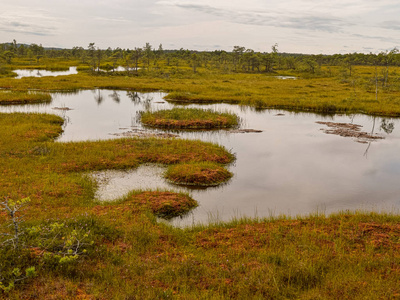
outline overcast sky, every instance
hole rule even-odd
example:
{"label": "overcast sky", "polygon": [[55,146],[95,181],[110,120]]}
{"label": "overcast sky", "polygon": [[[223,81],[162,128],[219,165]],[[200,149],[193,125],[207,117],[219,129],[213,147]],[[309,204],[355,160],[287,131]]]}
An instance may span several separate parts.
{"label": "overcast sky", "polygon": [[147,41],[156,49],[160,43],[164,49],[219,50],[231,50],[237,45],[263,52],[270,52],[273,44],[278,43],[278,50],[282,52],[320,54],[348,53],[355,52],[374,53],[400,46],[400,0],[216,0],[70,0],[66,1],[48,0],[0,0],[0,42],[11,42],[14,38],[19,43],[36,43],[46,46],[71,48],[75,46],[81,46],[85,48],[92,42],[100,48],[126,48],[143,47]]}

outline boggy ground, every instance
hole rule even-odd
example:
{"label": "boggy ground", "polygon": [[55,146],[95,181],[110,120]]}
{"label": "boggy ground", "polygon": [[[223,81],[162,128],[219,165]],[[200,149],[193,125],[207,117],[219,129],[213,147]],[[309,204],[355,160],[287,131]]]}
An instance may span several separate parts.
{"label": "boggy ground", "polygon": [[[334,67],[323,67],[318,74],[313,74],[291,71],[289,75],[294,75],[299,78],[295,80],[283,80],[269,74],[225,73],[200,68],[196,74],[188,70],[167,68],[157,71],[140,71],[138,75],[133,77],[127,76],[98,75],[82,72],[76,75],[53,77],[12,79],[14,78],[0,78],[0,88],[25,91],[31,89],[35,89],[43,91],[91,89],[95,88],[116,89],[129,89],[147,91],[162,90],[169,93],[166,98],[170,100],[184,102],[199,102],[206,103],[222,101],[252,106],[260,109],[267,108],[273,108],[320,112],[325,113],[362,113],[385,116],[400,116],[400,88],[397,74],[400,67],[390,67],[390,74],[388,82],[384,85],[380,82],[376,87],[375,72],[374,67],[362,66],[355,67],[351,76],[343,76],[339,68]],[[288,71],[278,71],[273,75],[287,75]]]}
{"label": "boggy ground", "polygon": [[[13,250],[2,253],[1,260],[3,276],[7,266],[18,266],[22,269],[34,265],[38,276],[24,280],[8,293],[1,293],[0,297],[12,299],[261,299],[301,298],[306,299],[394,299],[400,297],[400,216],[369,213],[341,213],[330,216],[314,215],[292,219],[284,217],[266,219],[236,220],[231,222],[183,229],[175,228],[158,221],[153,213],[166,204],[167,208],[191,206],[188,196],[159,191],[153,192],[136,191],[117,201],[110,203],[96,203],[93,199],[95,185],[88,178],[80,176],[80,172],[98,169],[134,167],[143,162],[154,162],[174,164],[183,161],[209,161],[227,164],[233,156],[222,148],[211,144],[167,139],[125,139],[101,142],[55,143],[52,139],[60,134],[62,121],[59,117],[48,115],[0,114],[1,167],[0,192],[2,197],[9,196],[15,199],[30,196],[32,201],[24,212],[26,221],[22,224],[25,228],[56,221],[85,230],[94,244],[87,245],[87,251],[79,256],[78,260],[67,264],[55,263],[46,257],[40,245],[28,249],[19,256],[12,255]],[[6,215],[1,213],[1,224],[5,224]]]}
{"label": "boggy ground", "polygon": [[[63,196],[72,195],[80,202],[79,196],[86,197],[92,193],[93,184],[86,178],[81,177],[78,173],[95,170],[135,168],[144,163],[177,164],[182,163],[207,161],[222,164],[233,162],[234,156],[222,147],[209,143],[176,139],[136,138],[91,142],[54,143],[52,139],[61,133],[63,120],[59,117],[53,115],[39,114],[0,114],[0,136],[2,171],[3,175],[0,179],[0,190],[2,195],[8,195],[14,198],[23,198],[29,196],[36,200],[40,200],[50,196],[56,196],[47,205],[57,205],[63,201]],[[75,191],[70,185],[75,186]]]}
{"label": "boggy ground", "polygon": [[[136,191],[113,203],[97,203],[94,199],[95,183],[81,173],[87,171],[114,168],[131,168],[147,162],[170,164],[207,161],[225,164],[231,162],[234,156],[220,147],[204,143],[165,139],[126,139],[100,142],[56,143],[52,140],[61,133],[62,119],[48,115],[0,114],[0,196],[20,199],[29,196],[32,200],[24,212],[26,221],[22,225],[26,228],[56,221],[87,231],[94,244],[88,246],[75,262],[63,264],[46,261],[40,242],[20,253],[1,248],[0,262],[1,266],[0,281],[5,278],[9,269],[18,266],[23,271],[30,266],[36,266],[37,276],[22,281],[7,293],[1,293],[0,297],[12,299],[258,299],[347,299],[395,299],[400,297],[400,216],[358,212],[337,214],[327,217],[321,215],[293,218],[283,217],[260,220],[235,220],[231,222],[183,229],[171,227],[157,220],[154,215],[188,210],[196,204],[187,195],[175,194],[165,191],[150,192]],[[322,112],[361,112],[378,115],[400,116],[399,87],[395,78],[398,68],[394,68],[387,86],[379,86],[378,99],[375,93],[374,69],[370,67],[357,67],[349,78],[340,78],[338,70],[330,67],[329,74],[289,74],[300,77],[296,80],[282,80],[261,74],[222,74],[199,69],[196,74],[183,70],[174,73],[148,72],[136,77],[120,76],[95,76],[85,73],[60,77],[11,79],[1,77],[0,86],[18,94],[13,99],[26,101],[29,89],[45,91],[102,88],[148,90],[165,90],[171,100],[208,102],[223,101],[263,108],[271,107]],[[0,224],[5,225],[6,215],[3,211]]]}

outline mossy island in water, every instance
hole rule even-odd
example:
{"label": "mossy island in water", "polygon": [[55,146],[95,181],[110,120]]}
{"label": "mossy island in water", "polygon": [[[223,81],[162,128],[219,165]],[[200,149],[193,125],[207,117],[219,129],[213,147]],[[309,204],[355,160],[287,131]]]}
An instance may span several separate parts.
{"label": "mossy island in water", "polygon": [[142,112],[141,119],[142,123],[148,126],[164,128],[179,129],[209,129],[226,128],[237,127],[239,124],[239,118],[237,115],[230,113],[222,113],[209,110],[191,108],[187,109],[183,108],[174,108],[170,110],[163,110],[152,112]]}
{"label": "mossy island in water", "polygon": [[0,105],[22,104],[37,103],[47,103],[51,102],[52,98],[50,94],[46,92],[26,91],[24,91],[0,90]]}
{"label": "mossy island in water", "polygon": [[135,206],[138,208],[149,209],[155,216],[166,219],[169,219],[187,214],[189,211],[198,206],[198,202],[188,195],[184,193],[180,193],[165,191],[147,191],[136,193],[134,192],[127,196],[125,200],[122,205],[130,204]]}
{"label": "mossy island in water", "polygon": [[197,162],[195,163],[186,163],[170,166],[165,174],[165,178],[173,183],[181,185],[202,186],[216,186],[226,182],[234,175],[221,165],[215,163],[205,162]]}

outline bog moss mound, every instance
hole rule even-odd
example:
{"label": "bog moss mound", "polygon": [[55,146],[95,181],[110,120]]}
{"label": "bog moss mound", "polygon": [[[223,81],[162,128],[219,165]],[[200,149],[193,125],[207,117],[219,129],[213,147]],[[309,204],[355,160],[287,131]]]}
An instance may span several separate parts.
{"label": "bog moss mound", "polygon": [[206,162],[202,162],[198,163],[188,163],[170,166],[166,172],[165,177],[172,182],[176,184],[184,185],[203,186],[215,186],[225,182],[229,180],[233,175],[232,173],[227,170],[222,166],[218,164]]}
{"label": "bog moss mound", "polygon": [[143,124],[154,127],[178,129],[203,129],[224,128],[228,128],[238,126],[239,122],[239,118],[235,114],[227,113],[221,113],[210,110],[197,109],[193,108],[188,109],[182,108],[175,108],[170,110],[163,110],[152,112],[146,112],[142,113],[141,120]]}
{"label": "bog moss mound", "polygon": [[183,193],[177,193],[165,191],[152,191],[154,192],[149,192],[133,193],[132,195],[128,196],[128,200],[141,207],[151,210],[153,214],[159,217],[166,219],[170,219],[175,217],[184,215],[194,208],[198,206],[198,203],[192,198],[188,195]]}

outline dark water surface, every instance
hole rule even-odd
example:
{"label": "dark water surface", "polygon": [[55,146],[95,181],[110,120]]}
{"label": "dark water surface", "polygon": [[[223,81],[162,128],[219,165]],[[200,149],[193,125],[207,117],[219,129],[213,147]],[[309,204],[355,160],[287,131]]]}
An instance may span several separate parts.
{"label": "dark water surface", "polygon": [[[234,174],[232,180],[222,187],[199,190],[190,190],[191,195],[201,204],[187,218],[174,220],[173,224],[180,225],[219,220],[229,220],[233,217],[260,217],[283,214],[296,215],[313,213],[317,211],[328,213],[343,210],[368,210],[398,212],[400,207],[400,120],[359,115],[322,116],[310,113],[297,113],[273,110],[257,111],[253,109],[229,104],[194,105],[187,106],[234,112],[242,118],[242,128],[259,129],[262,133],[234,133],[224,130],[205,132],[179,132],[180,137],[214,142],[222,145],[236,154],[236,162],[228,167]],[[1,112],[48,112],[63,116],[66,121],[64,131],[57,141],[73,141],[118,138],[118,134],[130,131],[141,132],[145,129],[138,123],[137,112],[147,109],[158,110],[176,106],[163,101],[163,93],[150,93],[146,94],[122,91],[94,90],[68,94],[53,94],[53,103],[44,105],[32,105],[0,106]],[[131,190],[139,188],[150,189],[161,188],[182,189],[165,182],[161,175],[164,170],[163,166],[143,166],[136,170],[96,172],[91,175],[99,180],[100,186],[97,197],[103,201],[119,197]],[[386,138],[365,143],[356,142],[352,137],[343,137],[324,133],[321,129],[328,129],[316,121],[343,122],[362,125],[362,131],[372,132]],[[57,110],[53,107],[72,109],[68,110]],[[161,130],[148,130],[153,133]]]}

